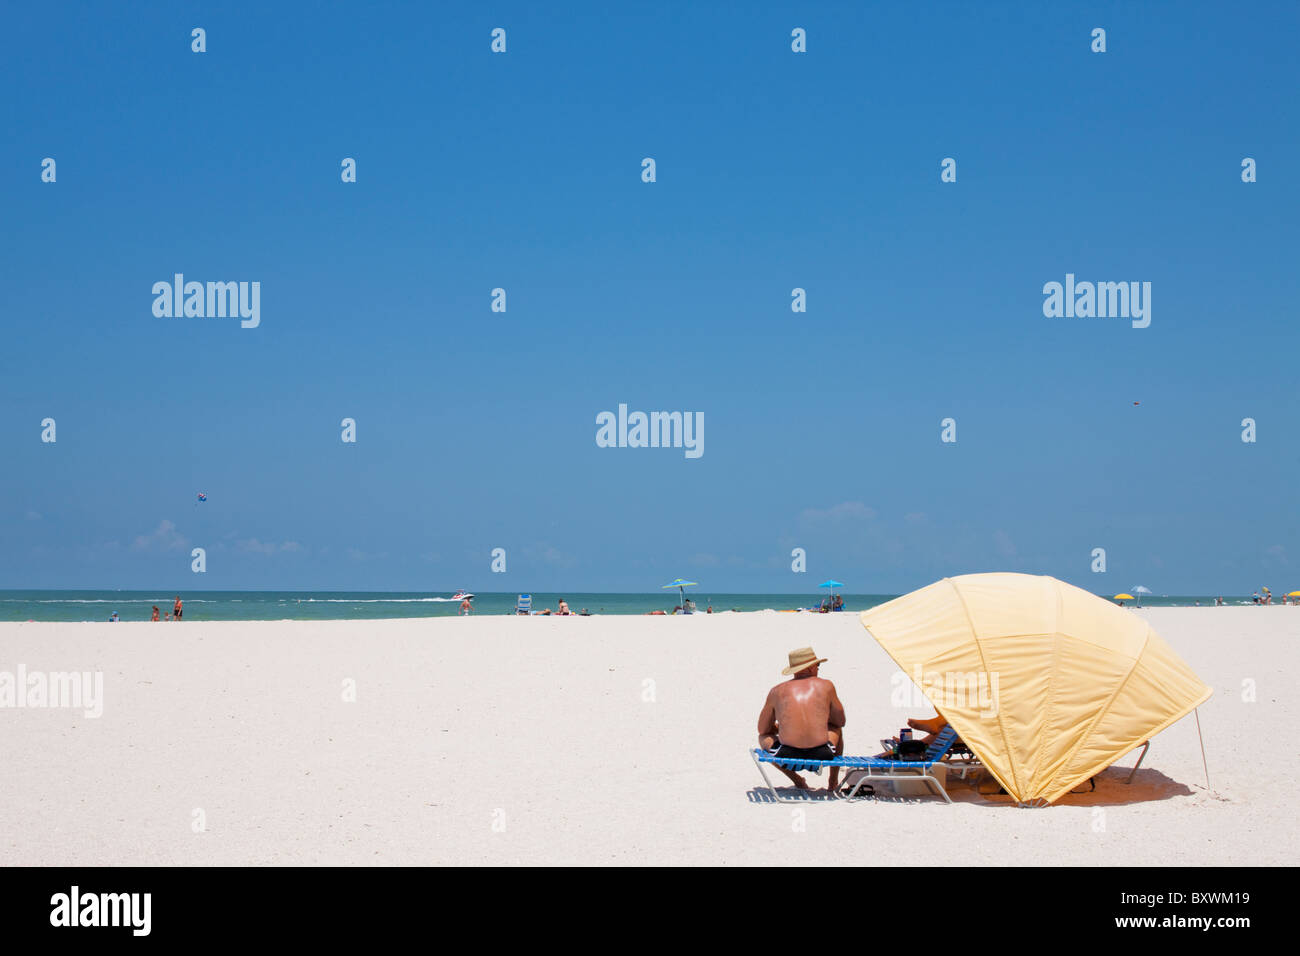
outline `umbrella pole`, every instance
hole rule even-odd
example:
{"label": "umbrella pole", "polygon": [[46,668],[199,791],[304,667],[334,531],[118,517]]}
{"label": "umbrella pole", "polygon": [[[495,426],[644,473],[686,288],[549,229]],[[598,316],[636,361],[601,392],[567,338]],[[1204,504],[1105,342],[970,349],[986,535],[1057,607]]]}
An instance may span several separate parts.
{"label": "umbrella pole", "polygon": [[1208,765],[1206,761],[1203,738],[1199,721],[1199,707],[1194,710],[1198,732],[1198,738],[1200,742],[1203,760],[1203,766],[1206,778],[1207,790],[1211,790],[1208,772]]}

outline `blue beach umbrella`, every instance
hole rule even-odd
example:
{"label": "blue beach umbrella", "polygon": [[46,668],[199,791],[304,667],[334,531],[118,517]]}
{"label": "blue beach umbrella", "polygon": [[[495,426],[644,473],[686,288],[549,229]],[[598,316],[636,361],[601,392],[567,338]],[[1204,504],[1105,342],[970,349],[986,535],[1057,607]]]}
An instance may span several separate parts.
{"label": "blue beach umbrella", "polygon": [[688,586],[699,586],[696,582],[685,581],[680,578],[660,587],[665,588],[678,588],[682,606],[685,606],[684,588]]}
{"label": "blue beach umbrella", "polygon": [[844,587],[843,583],[833,580],[835,579],[829,579],[818,586],[821,588],[826,588],[831,590]]}

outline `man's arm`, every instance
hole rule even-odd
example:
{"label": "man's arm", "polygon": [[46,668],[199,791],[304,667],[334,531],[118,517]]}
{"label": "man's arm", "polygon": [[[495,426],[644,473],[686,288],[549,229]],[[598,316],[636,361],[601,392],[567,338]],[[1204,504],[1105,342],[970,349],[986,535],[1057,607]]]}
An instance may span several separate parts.
{"label": "man's arm", "polygon": [[831,696],[829,718],[829,725],[833,727],[840,728],[844,727],[846,723],[846,717],[844,708],[839,698],[833,683],[830,682]]}
{"label": "man's arm", "polygon": [[760,736],[768,734],[776,735],[777,727],[773,697],[773,692],[770,690],[758,718],[757,729]]}

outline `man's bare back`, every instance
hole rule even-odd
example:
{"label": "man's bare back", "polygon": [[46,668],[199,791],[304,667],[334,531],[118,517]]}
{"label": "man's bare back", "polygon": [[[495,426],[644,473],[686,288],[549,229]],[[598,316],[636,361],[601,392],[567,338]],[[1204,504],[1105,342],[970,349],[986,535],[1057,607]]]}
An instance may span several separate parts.
{"label": "man's bare back", "polygon": [[[790,653],[791,666],[784,673],[793,673],[792,679],[775,686],[769,691],[758,720],[759,746],[766,750],[793,748],[800,751],[821,750],[827,752],[824,759],[843,754],[843,727],[846,721],[844,709],[832,682],[817,676],[821,659],[817,659],[810,647]],[[801,789],[807,789],[805,781],[795,773],[778,765],[778,769]],[[838,768],[832,767],[828,786],[833,790],[838,780]],[[810,661],[807,665],[795,670],[805,660]]]}
{"label": "man's bare back", "polygon": [[[800,748],[812,748],[828,743],[828,728],[843,726],[844,714],[832,682],[816,676],[798,677],[775,686],[770,690],[764,712],[770,707],[776,724],[776,733],[781,743]],[[834,709],[838,709],[838,720],[832,719]]]}

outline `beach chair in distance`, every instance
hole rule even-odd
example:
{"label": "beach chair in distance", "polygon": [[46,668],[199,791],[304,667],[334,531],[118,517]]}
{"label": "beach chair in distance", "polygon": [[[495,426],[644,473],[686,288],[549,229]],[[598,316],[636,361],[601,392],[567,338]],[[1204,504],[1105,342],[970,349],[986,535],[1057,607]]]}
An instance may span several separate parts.
{"label": "beach chair in distance", "polygon": [[751,749],[751,755],[766,785],[780,802],[803,802],[799,797],[783,797],[768,776],[763,764],[772,764],[797,772],[804,771],[818,773],[823,769],[837,767],[847,771],[845,782],[851,777],[855,778],[848,792],[835,795],[848,800],[861,799],[858,795],[860,790],[871,781],[878,780],[918,779],[924,783],[931,792],[950,804],[952,800],[932,772],[934,767],[940,764],[957,739],[957,733],[950,726],[944,728],[927,747],[923,760],[894,760],[875,757],[838,757],[833,760],[812,760],[797,758],[779,758],[757,748]]}
{"label": "beach chair in distance", "polygon": [[530,594],[522,594],[518,596],[515,611],[516,615],[531,615],[532,598]]}

